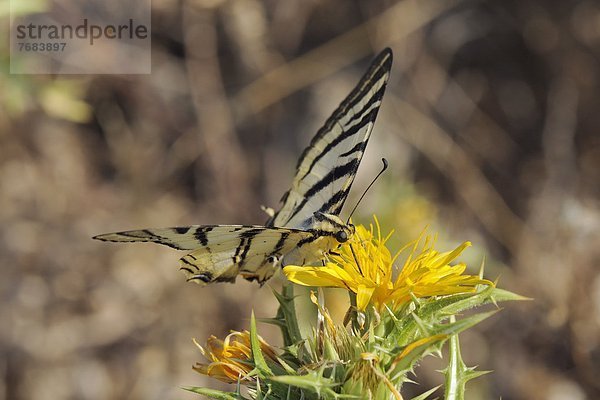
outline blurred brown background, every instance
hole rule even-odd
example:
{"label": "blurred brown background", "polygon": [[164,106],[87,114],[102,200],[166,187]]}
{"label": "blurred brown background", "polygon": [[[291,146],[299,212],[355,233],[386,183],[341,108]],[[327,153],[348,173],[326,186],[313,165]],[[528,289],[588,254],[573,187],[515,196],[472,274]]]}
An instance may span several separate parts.
{"label": "blurred brown background", "polygon": [[[262,223],[266,218],[258,205],[275,205],[290,183],[296,159],[315,131],[358,80],[374,54],[387,45],[393,49],[395,60],[387,93],[349,205],[378,170],[381,156],[389,158],[391,169],[364,200],[354,221],[366,223],[375,211],[386,230],[396,228],[399,242],[413,238],[426,224],[439,233],[442,250],[467,239],[475,243],[466,255],[475,272],[484,256],[488,278],[500,277],[500,286],[536,299],[532,302],[504,305],[505,310],[461,338],[466,362],[494,372],[471,383],[470,399],[600,399],[600,219],[598,197],[600,186],[600,3],[592,0],[415,1],[271,0],[153,0],[151,76],[33,76],[8,74],[8,38],[0,43],[0,187],[0,399],[192,399],[180,386],[215,384],[192,372],[191,365],[201,358],[190,339],[247,328],[251,308],[265,318],[276,311],[269,288],[245,282],[202,288],[185,282],[177,267],[178,253],[166,247],[147,245],[115,245],[91,241],[91,235],[117,230],[203,223]],[[418,372],[419,386],[407,387],[406,397],[439,383],[440,376],[427,361]],[[261,333],[276,345],[277,332],[261,325]],[[9,24],[5,6],[1,23]]]}

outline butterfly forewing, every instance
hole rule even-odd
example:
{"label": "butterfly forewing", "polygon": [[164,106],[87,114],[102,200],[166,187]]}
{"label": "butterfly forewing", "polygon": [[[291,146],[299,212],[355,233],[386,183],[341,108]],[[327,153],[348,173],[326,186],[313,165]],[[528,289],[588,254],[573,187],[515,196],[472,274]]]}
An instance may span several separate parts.
{"label": "butterfly forewing", "polygon": [[372,130],[384,93],[392,61],[392,50],[386,49],[378,55],[367,72],[347,98],[338,107],[312,140],[310,144],[304,151],[299,161],[291,189],[284,195],[281,208],[267,224],[274,226],[286,226],[309,229],[312,216],[318,212],[339,215],[350,189]]}

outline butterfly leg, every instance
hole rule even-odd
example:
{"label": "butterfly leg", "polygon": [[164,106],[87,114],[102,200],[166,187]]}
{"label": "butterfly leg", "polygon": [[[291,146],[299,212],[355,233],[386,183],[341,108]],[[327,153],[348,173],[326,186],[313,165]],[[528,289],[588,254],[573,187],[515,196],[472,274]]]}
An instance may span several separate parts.
{"label": "butterfly leg", "polygon": [[317,348],[316,350],[318,355],[323,355],[324,344],[325,330],[325,318],[323,314],[325,310],[325,302],[324,291],[322,287],[318,287],[317,290],[318,301],[317,312]]}

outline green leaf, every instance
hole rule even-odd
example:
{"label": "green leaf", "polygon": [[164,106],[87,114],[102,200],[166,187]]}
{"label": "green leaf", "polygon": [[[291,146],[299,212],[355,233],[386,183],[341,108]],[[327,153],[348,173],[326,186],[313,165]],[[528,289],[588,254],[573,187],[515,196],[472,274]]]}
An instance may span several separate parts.
{"label": "green leaf", "polygon": [[[419,332],[408,346],[415,346],[412,348],[404,346],[394,348],[394,359],[389,366],[387,373],[391,380],[395,382],[401,379],[405,379],[407,373],[412,370],[419,361],[425,356],[435,351],[439,351],[443,342],[463,331],[477,324],[495,314],[498,310],[476,314],[456,321],[454,317],[450,320],[454,322],[446,323],[438,323],[425,327],[416,315],[415,317],[415,325],[420,327]],[[423,343],[416,346],[414,344],[423,339]],[[409,352],[405,354],[407,348],[411,348]]]}
{"label": "green leaf", "polygon": [[323,377],[322,375],[315,371],[311,371],[309,374],[300,376],[296,375],[286,375],[276,376],[271,378],[272,381],[288,385],[302,389],[308,390],[317,394],[321,398],[334,398],[339,396],[331,389],[339,384],[332,379]]}
{"label": "green leaf", "polygon": [[186,387],[182,388],[187,391],[188,391],[208,397],[213,399],[222,400],[236,400],[245,399],[242,396],[234,393],[221,391],[212,389],[197,387]]}
{"label": "green leaf", "polygon": [[[303,341],[298,322],[295,308],[294,295],[294,288],[292,283],[287,282],[283,284],[282,293],[278,293],[276,290],[272,290],[274,295],[278,301],[280,305],[274,320],[279,322],[278,323],[274,323],[280,327],[284,341],[284,346],[290,346]],[[272,322],[268,320],[265,322],[273,323]]]}
{"label": "green leaf", "polygon": [[420,318],[417,314],[413,313],[411,315],[414,322],[418,328],[419,332],[420,332],[422,337],[432,336],[432,328],[431,324],[427,323]]}
{"label": "green leaf", "polygon": [[440,386],[439,385],[425,392],[418,396],[411,399],[412,400],[424,400],[436,391]]}
{"label": "green leaf", "polygon": [[392,319],[396,329],[392,337],[393,343],[399,346],[404,346],[414,341],[415,339],[427,337],[432,335],[433,324],[431,322],[432,317],[428,317],[425,321],[417,312],[412,312],[406,315],[402,320],[395,318]]}
{"label": "green leaf", "polygon": [[412,303],[416,309],[410,314],[408,314],[406,308],[403,312],[389,313],[389,322],[396,327],[389,337],[396,345],[403,346],[413,341],[427,331],[426,327],[437,324],[450,317],[468,309],[487,304],[495,303],[499,301],[522,300],[527,300],[527,298],[517,295],[507,291],[490,286],[476,293],[458,294],[439,298],[421,299],[417,302]]}
{"label": "green leaf", "polygon": [[267,364],[262,353],[260,343],[257,332],[256,321],[253,310],[251,314],[250,335],[251,347],[254,364],[259,373],[259,376],[263,378],[272,376],[273,373]]}
{"label": "green leaf", "polygon": [[491,298],[495,301],[530,301],[534,299],[525,297],[503,289],[498,288],[494,288]]}
{"label": "green leaf", "polygon": [[292,367],[286,360],[281,357],[277,357],[277,361],[280,363],[283,368],[283,369],[287,374],[291,374],[295,373],[295,371],[300,367],[296,365],[296,368]]}
{"label": "green leaf", "polygon": [[486,319],[490,317],[498,312],[498,310],[493,310],[493,311],[475,314],[471,316],[455,321],[454,316],[450,318],[452,322],[445,324],[441,324],[435,329],[432,331],[436,334],[454,335],[474,326]]}
{"label": "green leaf", "polygon": [[421,344],[410,349],[409,353],[403,354],[406,349],[399,353],[397,357],[402,356],[402,357],[395,361],[395,365],[393,366],[393,370],[389,371],[388,375],[397,379],[397,375],[410,370],[416,363],[419,360],[425,355],[430,352],[439,344],[449,338],[445,333],[425,339],[430,339]]}
{"label": "green leaf", "polygon": [[335,362],[339,362],[340,358],[336,350],[334,345],[328,337],[324,336],[323,341],[323,353],[324,359],[330,361]]}
{"label": "green leaf", "polygon": [[502,289],[498,289],[494,287],[490,286],[479,292],[459,300],[446,305],[438,310],[449,315],[455,315],[465,310],[484,305],[501,301],[528,300],[527,298]]}

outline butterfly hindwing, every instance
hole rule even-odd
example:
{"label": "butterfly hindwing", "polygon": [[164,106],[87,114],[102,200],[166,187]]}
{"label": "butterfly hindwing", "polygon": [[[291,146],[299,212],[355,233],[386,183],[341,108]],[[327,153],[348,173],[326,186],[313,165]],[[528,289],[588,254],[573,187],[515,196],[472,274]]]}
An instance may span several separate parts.
{"label": "butterfly hindwing", "polygon": [[316,212],[339,215],[349,192],[368,141],[383,97],[392,62],[392,53],[390,49],[385,49],[375,59],[368,70],[353,90],[328,119],[324,125],[317,133],[298,161],[296,172],[291,189],[283,196],[281,209],[266,224],[274,226],[287,226],[306,229],[311,218]]}

